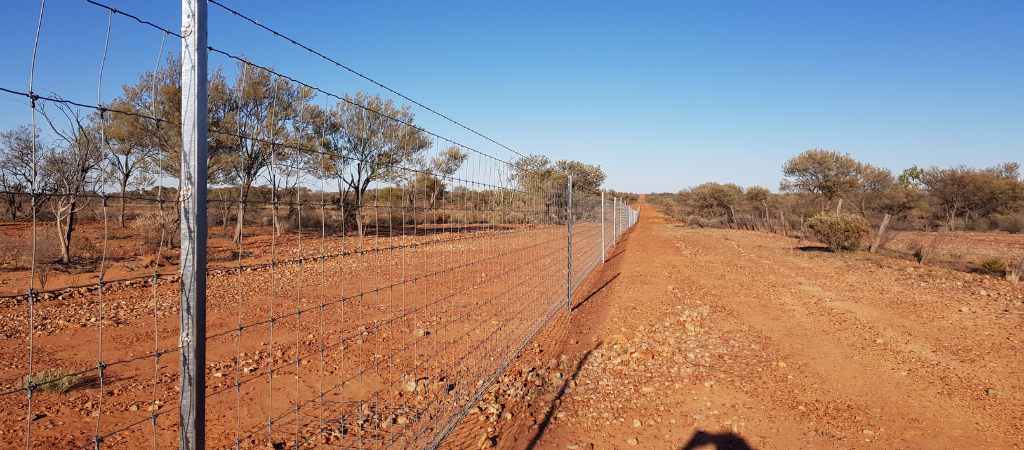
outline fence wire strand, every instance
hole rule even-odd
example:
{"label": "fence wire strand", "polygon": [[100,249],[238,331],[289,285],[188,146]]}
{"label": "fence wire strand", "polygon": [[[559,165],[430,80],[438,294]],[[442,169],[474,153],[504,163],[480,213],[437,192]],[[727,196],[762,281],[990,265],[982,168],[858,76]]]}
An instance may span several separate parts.
{"label": "fence wire strand", "polygon": [[[605,259],[616,238],[635,223],[638,212],[586,182],[570,183],[567,172],[523,168],[528,157],[243,15],[244,19],[508,151],[509,158],[491,155],[420,127],[409,116],[317,87],[211,45],[210,56],[237,65],[239,72],[223,89],[252,96],[247,105],[239,98],[209,131],[209,145],[232,167],[207,177],[207,247],[206,289],[205,392],[186,392],[176,360],[196,342],[179,341],[181,307],[183,202],[189,194],[176,187],[180,143],[160,133],[182,126],[181,117],[164,111],[178,96],[158,76],[175,72],[163,55],[168,37],[183,38],[154,20],[86,0],[106,12],[107,23],[94,104],[34,91],[36,59],[45,2],[41,5],[27,91],[0,86],[1,91],[28,101],[32,114],[31,183],[27,190],[0,189],[16,205],[31,203],[32,217],[8,222],[28,234],[13,237],[25,261],[14,258],[15,289],[0,291],[0,307],[19,317],[19,330],[0,329],[0,335],[11,348],[27,344],[27,366],[14,366],[19,382],[0,388],[0,407],[24,411],[26,448],[126,449],[150,443],[154,449],[179,447],[180,396],[194,396],[208,406],[204,430],[209,448],[436,448],[453,435],[456,426],[549,321],[573,305],[574,294]],[[121,37],[120,17],[141,25],[160,41],[156,64],[140,81],[140,99],[134,104],[104,98],[104,70]],[[72,189],[58,189],[49,179],[55,155],[75,149],[100,156]],[[131,145],[152,147],[145,179],[128,188],[98,175],[130,157],[118,152]],[[37,143],[36,112],[43,114],[54,135],[70,129],[62,139]],[[124,124],[136,124],[148,140],[132,141],[122,137]],[[35,382],[40,367],[64,369],[52,378]],[[52,386],[69,385],[64,395],[44,395]]]}

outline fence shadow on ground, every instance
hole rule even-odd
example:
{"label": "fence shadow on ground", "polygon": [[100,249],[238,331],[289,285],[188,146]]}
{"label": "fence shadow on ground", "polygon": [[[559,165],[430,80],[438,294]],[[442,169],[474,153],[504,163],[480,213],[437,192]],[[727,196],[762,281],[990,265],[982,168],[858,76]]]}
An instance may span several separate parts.
{"label": "fence shadow on ground", "polygon": [[574,310],[580,307],[587,302],[599,292],[614,281],[617,278],[622,274],[620,273],[616,273],[605,281],[598,287],[592,291],[585,297],[577,303],[572,306]]}
{"label": "fence shadow on ground", "polygon": [[575,380],[591,353],[602,345],[604,341],[597,341],[593,347],[586,351],[578,361],[571,375],[565,383],[563,383],[557,394],[551,400],[543,419],[539,423],[537,429],[529,443],[526,447],[526,450],[532,450],[539,442],[550,422],[554,414],[558,411],[557,407],[569,386],[569,382]]}

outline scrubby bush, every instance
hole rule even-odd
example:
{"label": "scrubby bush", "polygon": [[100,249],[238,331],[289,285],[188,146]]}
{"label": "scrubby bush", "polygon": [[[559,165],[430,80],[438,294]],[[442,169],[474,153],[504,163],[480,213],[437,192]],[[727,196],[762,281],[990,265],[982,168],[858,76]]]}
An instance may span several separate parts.
{"label": "scrubby bush", "polygon": [[167,245],[170,241],[172,229],[171,218],[166,214],[162,215],[158,212],[146,212],[138,216],[130,226],[133,234],[141,239],[145,248],[151,251],[154,251],[163,245]]}
{"label": "scrubby bush", "polygon": [[80,234],[76,234],[72,236],[71,243],[71,250],[72,254],[85,258],[92,258],[102,254],[102,249],[98,247],[87,237]]}
{"label": "scrubby bush", "polygon": [[724,216],[718,217],[710,217],[706,218],[700,216],[692,215],[687,217],[684,221],[686,224],[693,225],[703,228],[725,228],[728,224],[728,218]]}
{"label": "scrubby bush", "polygon": [[38,372],[33,376],[27,375],[13,386],[17,389],[25,389],[31,381],[35,386],[35,392],[55,394],[63,394],[76,385],[78,381],[78,376],[69,371],[62,368],[44,370]]}
{"label": "scrubby bush", "polygon": [[1011,215],[1006,215],[998,218],[998,229],[1014,234],[1024,232],[1024,214],[1015,214]]}
{"label": "scrubby bush", "polygon": [[968,222],[967,230],[978,232],[987,232],[992,229],[992,225],[990,221],[986,218],[980,218]]}
{"label": "scrubby bush", "polygon": [[925,251],[925,247],[921,244],[917,242],[912,242],[907,245],[907,249],[919,263],[923,262]]}
{"label": "scrubby bush", "polygon": [[1005,272],[1006,268],[1003,259],[996,257],[990,258],[981,261],[977,266],[977,270],[982,273],[986,274],[1002,276]]}
{"label": "scrubby bush", "polygon": [[869,222],[863,217],[851,214],[842,214],[822,213],[812,217],[805,222],[805,234],[810,238],[825,244],[834,252],[847,251],[852,252],[858,250],[862,239],[868,236],[870,232]]}

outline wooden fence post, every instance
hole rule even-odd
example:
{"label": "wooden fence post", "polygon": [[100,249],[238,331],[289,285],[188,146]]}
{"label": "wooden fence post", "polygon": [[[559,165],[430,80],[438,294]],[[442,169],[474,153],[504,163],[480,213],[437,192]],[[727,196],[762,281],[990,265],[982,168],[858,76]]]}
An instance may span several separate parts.
{"label": "wooden fence post", "polygon": [[873,242],[870,248],[870,253],[874,254],[881,243],[882,238],[886,231],[888,223],[890,219],[890,214],[885,214],[885,215],[879,229]]}

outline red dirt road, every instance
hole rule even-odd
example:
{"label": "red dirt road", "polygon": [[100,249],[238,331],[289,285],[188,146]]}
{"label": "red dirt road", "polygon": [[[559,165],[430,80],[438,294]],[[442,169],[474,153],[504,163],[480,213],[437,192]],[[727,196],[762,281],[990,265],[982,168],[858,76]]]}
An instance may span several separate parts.
{"label": "red dirt road", "polygon": [[459,426],[448,443],[452,448],[548,448],[775,449],[808,448],[995,449],[1024,448],[1024,286],[985,276],[960,273],[862,253],[840,255],[814,250],[815,244],[765,233],[711,229],[691,229],[645,206],[638,225],[629,232],[576,295],[577,311],[559,315],[513,364],[476,409]]}

